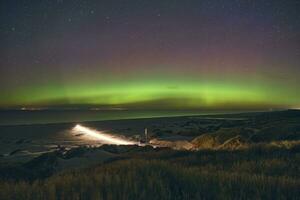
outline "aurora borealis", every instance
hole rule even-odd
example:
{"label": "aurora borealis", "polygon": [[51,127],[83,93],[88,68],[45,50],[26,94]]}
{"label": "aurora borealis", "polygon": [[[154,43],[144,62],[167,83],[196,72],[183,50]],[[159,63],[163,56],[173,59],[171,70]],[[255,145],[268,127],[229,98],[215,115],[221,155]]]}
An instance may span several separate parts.
{"label": "aurora borealis", "polygon": [[249,1],[229,0],[177,1],[173,0],[147,1],[138,0],[126,1],[67,0],[47,1],[1,1],[1,10],[0,83],[0,108],[38,107],[70,107],[148,109],[257,109],[284,108],[300,108],[299,80],[300,74],[300,3],[296,0],[261,0]]}

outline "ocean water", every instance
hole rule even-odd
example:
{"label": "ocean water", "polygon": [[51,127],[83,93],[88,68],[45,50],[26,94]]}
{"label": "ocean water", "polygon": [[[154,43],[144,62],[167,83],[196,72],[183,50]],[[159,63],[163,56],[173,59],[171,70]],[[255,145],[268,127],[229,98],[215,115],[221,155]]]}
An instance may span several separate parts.
{"label": "ocean water", "polygon": [[74,122],[97,121],[128,119],[150,118],[161,117],[184,116],[201,115],[214,114],[218,114],[237,113],[232,111],[171,111],[151,110],[153,111],[145,110],[147,111],[135,110],[85,110],[38,110],[34,111],[18,110],[12,111],[0,111],[0,125],[13,125],[36,124],[44,124],[59,123]]}

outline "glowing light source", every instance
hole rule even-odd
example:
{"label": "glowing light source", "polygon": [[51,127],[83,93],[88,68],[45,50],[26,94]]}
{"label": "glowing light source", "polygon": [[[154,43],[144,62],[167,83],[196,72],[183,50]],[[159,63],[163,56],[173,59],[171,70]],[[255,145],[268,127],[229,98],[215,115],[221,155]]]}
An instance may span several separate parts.
{"label": "glowing light source", "polygon": [[132,141],[124,139],[119,137],[104,133],[103,132],[91,129],[78,124],[73,128],[73,131],[82,133],[87,136],[98,140],[106,144],[124,145],[134,145],[139,143]]}
{"label": "glowing light source", "polygon": [[218,110],[223,109],[242,109],[246,110],[251,109],[281,108],[298,107],[300,96],[298,91],[298,87],[283,84],[275,80],[270,82],[262,80],[253,81],[252,77],[231,77],[219,79],[209,75],[203,76],[188,75],[188,79],[175,74],[171,77],[165,76],[162,77],[149,74],[140,78],[129,79],[126,75],[120,80],[111,78],[110,80],[98,78],[95,80],[91,79],[61,84],[53,83],[43,86],[36,84],[14,90],[1,91],[0,98],[0,107],[4,107],[49,108],[58,106],[60,108],[90,108],[91,110],[116,109],[177,109],[214,109]]}

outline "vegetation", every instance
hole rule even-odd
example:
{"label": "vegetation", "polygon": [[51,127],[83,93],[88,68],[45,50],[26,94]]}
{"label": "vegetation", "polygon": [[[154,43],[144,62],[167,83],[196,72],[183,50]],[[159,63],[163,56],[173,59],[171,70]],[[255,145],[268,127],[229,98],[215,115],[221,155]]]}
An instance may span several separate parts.
{"label": "vegetation", "polygon": [[278,148],[266,148],[256,147],[247,150],[239,151],[201,151],[197,152],[175,151],[166,149],[139,153],[138,152],[128,153],[129,159],[119,160],[89,168],[64,172],[49,177],[44,179],[37,179],[33,181],[27,181],[23,180],[15,181],[10,179],[1,181],[0,186],[0,199],[122,199],[298,199],[300,196],[300,182],[299,178],[300,174],[300,153],[299,148],[286,149]]}
{"label": "vegetation", "polygon": [[[173,150],[169,148],[153,148],[149,146],[142,147],[136,146],[124,146],[104,145],[100,147],[79,147],[67,151],[61,150],[44,154],[23,164],[15,165],[0,166],[0,199],[109,199],[226,199],[300,199],[300,112],[291,111],[260,114],[248,114],[247,120],[231,120],[216,121],[214,126],[209,126],[192,140],[192,143],[198,147],[196,151]],[[61,163],[65,161],[78,160],[86,155],[99,155],[91,158],[95,160],[102,156],[107,158],[93,166],[85,164],[86,168],[76,169],[60,169]],[[197,126],[202,123],[203,119],[198,120],[194,119],[185,126]]]}

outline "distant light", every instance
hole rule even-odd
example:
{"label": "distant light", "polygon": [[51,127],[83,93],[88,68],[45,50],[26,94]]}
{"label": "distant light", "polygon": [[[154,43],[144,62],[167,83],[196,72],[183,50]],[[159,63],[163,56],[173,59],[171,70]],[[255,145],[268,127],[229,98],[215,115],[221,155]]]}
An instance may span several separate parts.
{"label": "distant light", "polygon": [[44,108],[28,107],[24,107],[20,108],[20,110],[27,111],[35,111],[44,110]]}
{"label": "distant light", "polygon": [[134,145],[139,143],[132,141],[124,139],[119,137],[113,136],[109,134],[103,133],[100,131],[95,130],[85,127],[81,125],[77,124],[72,130],[78,132],[83,133],[88,136],[101,141],[104,143],[108,144],[125,145]]}

